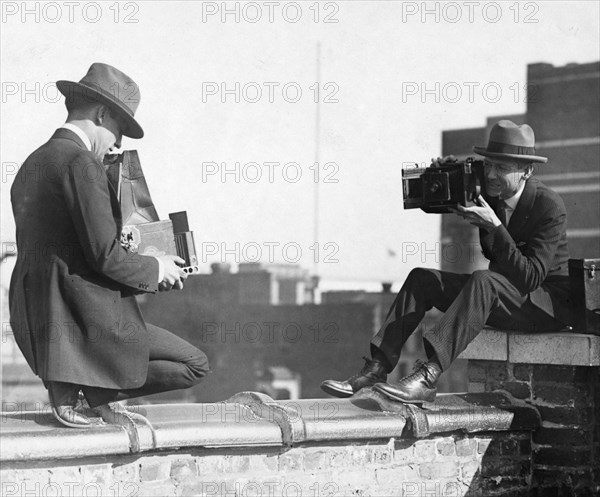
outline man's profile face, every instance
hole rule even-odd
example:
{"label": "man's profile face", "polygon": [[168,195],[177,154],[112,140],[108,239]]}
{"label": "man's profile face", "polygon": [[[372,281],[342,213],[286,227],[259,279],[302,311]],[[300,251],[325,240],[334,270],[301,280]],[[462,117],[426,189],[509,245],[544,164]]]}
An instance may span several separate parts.
{"label": "man's profile face", "polygon": [[515,195],[519,188],[527,170],[527,166],[516,161],[496,158],[485,158],[484,163],[484,168],[485,186],[487,194],[492,197],[499,197],[502,199],[506,199]]}
{"label": "man's profile face", "polygon": [[116,148],[120,148],[121,144],[122,136],[124,125],[120,118],[110,111],[105,116],[102,123],[98,128],[98,140],[97,149],[95,152],[100,160],[107,154],[111,152]]}

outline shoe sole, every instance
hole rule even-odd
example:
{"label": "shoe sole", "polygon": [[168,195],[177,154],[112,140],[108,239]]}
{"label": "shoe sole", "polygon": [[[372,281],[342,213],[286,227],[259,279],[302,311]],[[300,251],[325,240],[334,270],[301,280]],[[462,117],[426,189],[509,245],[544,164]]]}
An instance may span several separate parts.
{"label": "shoe sole", "polygon": [[421,405],[424,403],[431,403],[435,401],[436,393],[433,394],[430,400],[429,399],[419,400],[409,400],[398,397],[391,393],[376,387],[375,385],[374,390],[392,400],[407,404]]}
{"label": "shoe sole", "polygon": [[326,383],[322,383],[320,386],[321,390],[330,395],[339,398],[348,398],[354,396],[354,391],[353,393],[349,393],[345,391],[335,389],[335,388]]}

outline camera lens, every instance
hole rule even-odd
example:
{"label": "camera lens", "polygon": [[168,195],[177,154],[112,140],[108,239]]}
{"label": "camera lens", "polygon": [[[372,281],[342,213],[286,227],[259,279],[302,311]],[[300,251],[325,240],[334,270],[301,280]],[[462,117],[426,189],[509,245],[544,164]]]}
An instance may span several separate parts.
{"label": "camera lens", "polygon": [[434,181],[430,186],[430,192],[432,193],[436,193],[442,189],[442,184],[438,181]]}

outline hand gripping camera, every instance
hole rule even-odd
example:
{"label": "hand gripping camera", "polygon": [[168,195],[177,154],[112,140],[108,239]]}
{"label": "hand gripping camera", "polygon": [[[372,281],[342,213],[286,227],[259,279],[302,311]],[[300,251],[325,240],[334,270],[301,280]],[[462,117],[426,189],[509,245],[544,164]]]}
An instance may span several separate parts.
{"label": "hand gripping camera", "polygon": [[484,192],[483,161],[469,158],[463,161],[440,163],[436,162],[424,169],[417,166],[403,168],[402,173],[404,204],[404,209],[420,208],[427,213],[447,213],[451,212],[450,208],[456,208],[459,204],[466,207],[468,202],[474,202],[477,197]]}

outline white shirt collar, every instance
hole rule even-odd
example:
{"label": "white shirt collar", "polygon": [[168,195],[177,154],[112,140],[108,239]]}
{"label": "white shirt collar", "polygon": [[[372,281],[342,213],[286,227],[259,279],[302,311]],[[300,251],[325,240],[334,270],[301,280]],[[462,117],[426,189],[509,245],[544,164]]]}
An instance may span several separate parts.
{"label": "white shirt collar", "polygon": [[519,188],[515,195],[505,200],[506,207],[505,210],[506,224],[507,226],[514,212],[522,194],[524,190],[526,181],[524,181]]}
{"label": "white shirt collar", "polygon": [[88,151],[92,150],[91,142],[89,138],[82,129],[75,125],[67,122],[62,125],[61,128],[67,129],[73,132],[81,139]]}

